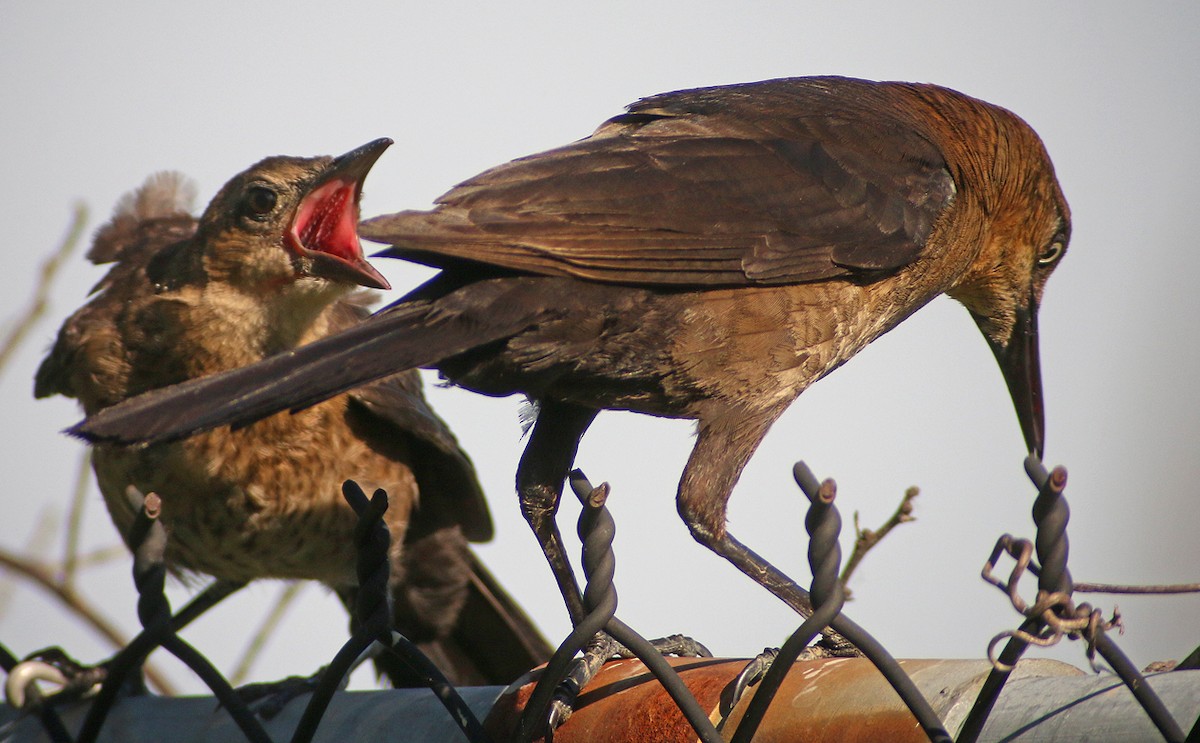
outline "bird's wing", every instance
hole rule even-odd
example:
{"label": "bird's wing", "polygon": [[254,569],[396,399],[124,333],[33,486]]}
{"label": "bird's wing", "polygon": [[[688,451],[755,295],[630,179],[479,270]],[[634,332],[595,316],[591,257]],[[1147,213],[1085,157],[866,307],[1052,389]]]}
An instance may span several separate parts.
{"label": "bird's wing", "polygon": [[117,318],[138,299],[154,294],[155,286],[165,286],[170,276],[185,277],[195,273],[178,264],[191,259],[186,242],[197,230],[197,220],[189,214],[191,183],[178,173],[161,173],[150,177],[140,188],[126,195],[119,203],[112,218],[98,230],[87,256],[95,264],[113,264],[103,278],[89,291],[93,298],[63,323],[53,347],[36,371],[34,394],[38,399],[56,394],[79,398],[89,407],[112,404],[123,397],[120,383],[113,381],[120,377],[126,340],[120,336]]}
{"label": "bird's wing", "polygon": [[172,441],[222,425],[243,426],[284,409],[299,410],[364,384],[392,376],[396,370],[421,367],[515,335],[554,310],[530,301],[528,294],[536,289],[520,282],[481,282],[434,305],[419,301],[395,305],[343,331],[245,367],[151,391],[95,413],[67,432],[95,442],[127,443]]}
{"label": "bird's wing", "polygon": [[[403,439],[411,450],[411,465],[422,495],[414,520],[424,518],[436,523],[458,523],[470,541],[487,541],[493,536],[493,527],[484,495],[472,463],[445,422],[430,407],[424,395],[419,372],[413,369],[349,392],[351,422],[358,434],[384,450]],[[336,332],[367,319],[367,305],[355,296],[351,301],[341,301],[335,307],[331,332]]]}
{"label": "bird's wing", "polygon": [[953,200],[955,185],[938,148],[899,119],[885,98],[892,90],[874,83],[836,78],[807,78],[665,94],[640,101],[582,141],[495,167],[453,188],[428,212],[406,211],[369,220],[362,227],[362,236],[395,246],[382,254],[443,266],[463,260],[540,274],[565,275],[620,284],[703,286],[798,283],[840,277],[867,279],[894,271],[918,258],[938,216]]}
{"label": "bird's wing", "polygon": [[475,542],[488,541],[494,534],[485,498],[472,463],[442,419],[430,408],[421,391],[418,371],[411,370],[351,392],[349,414],[358,433],[368,440],[388,445],[401,437],[407,441],[412,453],[410,462],[421,493],[419,507],[413,519],[431,518],[437,521],[448,519],[461,525],[467,539]]}

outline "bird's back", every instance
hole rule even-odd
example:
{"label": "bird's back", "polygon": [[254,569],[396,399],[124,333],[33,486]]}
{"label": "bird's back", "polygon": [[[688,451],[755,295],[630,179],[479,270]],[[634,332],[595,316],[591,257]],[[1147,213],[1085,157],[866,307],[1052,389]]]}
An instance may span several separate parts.
{"label": "bird's back", "polygon": [[90,300],[64,322],[52,348],[36,372],[34,394],[38,399],[58,394],[77,399],[89,414],[138,393],[129,387],[131,374],[130,341],[123,329],[127,315],[154,293],[154,272],[165,273],[178,272],[169,262],[196,232],[197,220],[190,214],[193,186],[178,173],[159,173],[121,200],[111,220],[98,230],[87,256],[95,264],[112,264],[107,274],[92,288]]}

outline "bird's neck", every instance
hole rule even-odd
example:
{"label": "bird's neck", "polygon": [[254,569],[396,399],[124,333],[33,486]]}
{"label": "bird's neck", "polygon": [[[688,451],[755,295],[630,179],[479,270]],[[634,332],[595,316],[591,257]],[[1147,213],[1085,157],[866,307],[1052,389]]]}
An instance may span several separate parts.
{"label": "bird's neck", "polygon": [[208,288],[203,306],[205,317],[198,327],[204,330],[198,333],[207,352],[203,363],[207,367],[235,368],[302,345],[329,334],[332,305],[347,291],[328,282],[299,281],[280,290],[260,295],[236,290],[226,286]]}
{"label": "bird's neck", "polygon": [[909,118],[907,123],[941,146],[947,165],[959,190],[957,198],[976,200],[989,215],[1011,205],[1025,206],[1030,188],[1056,189],[1057,185],[1051,182],[1039,183],[1044,174],[1040,168],[1030,169],[1027,163],[1047,161],[1042,143],[1025,122],[1010,111],[936,86],[913,84],[913,89],[922,105],[902,113]]}

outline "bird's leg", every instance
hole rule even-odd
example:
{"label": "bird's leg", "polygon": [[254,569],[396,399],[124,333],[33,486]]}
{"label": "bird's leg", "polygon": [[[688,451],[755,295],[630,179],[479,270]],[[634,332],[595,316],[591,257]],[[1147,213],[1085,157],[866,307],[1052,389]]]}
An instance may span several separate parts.
{"label": "bird's leg", "polygon": [[565,546],[555,520],[565,480],[574,462],[580,439],[597,414],[596,410],[558,401],[543,401],[518,468],[517,488],[523,514],[533,530],[554,575],[573,624],[578,624],[586,614],[578,584],[566,556]]}
{"label": "bird's leg", "polygon": [[[614,617],[617,595],[611,583],[613,563],[611,549],[615,526],[604,505],[609,493],[607,483],[595,488],[578,469],[571,473],[571,488],[584,506],[579,525],[579,534],[584,543],[584,571],[589,579],[584,603],[595,612],[584,620],[561,646],[549,663],[527,706],[523,719],[532,712],[531,720],[537,716],[545,703],[549,704],[546,721],[551,732],[572,714],[575,699],[608,659],[614,656],[632,658],[639,656],[615,639],[623,632],[633,632]],[[708,649],[690,638],[676,635],[650,642],[650,647],[660,654],[712,656]],[[564,670],[565,653],[573,653],[582,649],[582,656]],[[556,684],[547,701],[544,692],[551,689],[550,684]],[[588,640],[586,647],[579,647],[582,640]],[[590,639],[586,637],[587,632],[596,632]],[[646,643],[633,633],[639,642]]]}
{"label": "bird's leg", "polygon": [[[693,529],[692,535],[703,544],[726,559],[805,618],[810,617],[813,611],[808,591],[725,531],[724,536],[706,541]],[[829,627],[822,629],[819,646],[831,656],[859,656],[859,652],[850,641]]]}
{"label": "bird's leg", "polygon": [[[677,509],[695,539],[724,558],[805,618],[812,616],[813,610],[808,591],[730,534],[726,528],[726,512],[729,496],[746,464],[781,410],[756,414],[727,414],[700,423],[696,442],[681,480],[677,497]],[[856,654],[851,643],[828,627],[822,631],[822,643],[835,654]]]}
{"label": "bird's leg", "polygon": [[[325,676],[328,666],[323,666],[309,676],[289,676],[275,681],[251,683],[236,688],[236,693],[248,706],[253,705],[255,714],[265,720],[272,720],[295,699],[314,692]],[[361,664],[362,658],[356,666]]]}
{"label": "bird's leg", "polygon": [[[583,650],[582,656],[573,663],[566,677],[559,683],[548,713],[548,728],[553,730],[562,725],[574,713],[574,704],[579,693],[597,674],[605,663],[612,658],[635,659],[639,657],[609,635],[603,632],[596,635]],[[711,651],[701,643],[689,637],[677,634],[666,637],[650,640],[651,646],[663,656],[713,658]]]}

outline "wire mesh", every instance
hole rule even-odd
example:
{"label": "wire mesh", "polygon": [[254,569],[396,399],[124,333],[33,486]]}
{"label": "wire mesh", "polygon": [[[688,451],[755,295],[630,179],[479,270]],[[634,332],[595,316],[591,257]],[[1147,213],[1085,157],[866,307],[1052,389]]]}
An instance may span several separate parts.
{"label": "wire mesh", "polygon": [[[662,653],[686,650],[704,656],[708,651],[675,637],[666,642],[650,642],[616,617],[615,556],[611,546],[616,527],[607,509],[608,485],[593,486],[578,470],[571,474],[571,488],[584,505],[578,524],[586,586],[582,596],[587,612],[543,669],[518,719],[503,739],[525,741],[550,737],[595,669],[615,652],[639,659],[666,691],[698,740],[743,742],[752,740],[786,676],[805,647],[827,627],[847,638],[884,676],[930,741],[977,741],[1018,661],[1030,646],[1048,646],[1064,639],[1084,641],[1086,658],[1102,657],[1126,686],[1165,741],[1200,741],[1200,721],[1194,722],[1188,736],[1147,681],[1123,653],[1107,630],[1119,626],[1119,615],[1107,619],[1089,603],[1075,604],[1068,560],[1066,470],[1060,466],[1049,471],[1032,455],[1025,467],[1038,492],[1032,510],[1036,533],[1032,541],[1003,534],[982,570],[982,578],[1006,593],[1022,620],[1018,628],[998,635],[987,647],[992,666],[955,738],[899,663],[877,640],[842,613],[845,596],[840,578],[840,524],[834,480],[818,481],[804,463],[796,463],[792,474],[811,504],[805,520],[814,610],[780,648],[755,659],[724,690],[719,714],[713,719]],[[128,496],[139,508],[130,543],[135,548],[133,575],[139,594],[137,612],[144,630],[112,659],[94,668],[74,667],[48,650],[21,661],[0,644],[0,664],[8,674],[9,699],[18,698],[52,741],[94,742],[147,655],[158,646],[177,656],[207,685],[248,742],[272,741],[243,697],[201,653],[177,635],[181,628],[241,586],[217,581],[174,615],[164,593],[166,533],[158,519],[160,499],[131,490]],[[359,518],[355,533],[359,585],[353,632],[327,668],[312,682],[310,698],[289,740],[299,743],[311,742],[345,676],[369,652],[391,652],[410,666],[429,688],[467,741],[492,741],[497,729],[481,722],[457,690],[417,647],[393,630],[388,593],[390,535],[383,520],[388,496],[379,489],[369,499],[356,483],[347,480],[342,493]],[[73,737],[55,710],[57,705],[80,696],[99,679],[82,724]],[[62,676],[61,692],[41,695],[35,681],[46,676],[48,668]],[[1017,587],[1029,572],[1038,578],[1038,593],[1031,605],[1022,599]],[[742,694],[755,689],[733,729],[727,725]],[[1006,555],[1015,563],[1006,579],[997,577],[998,563]]]}

